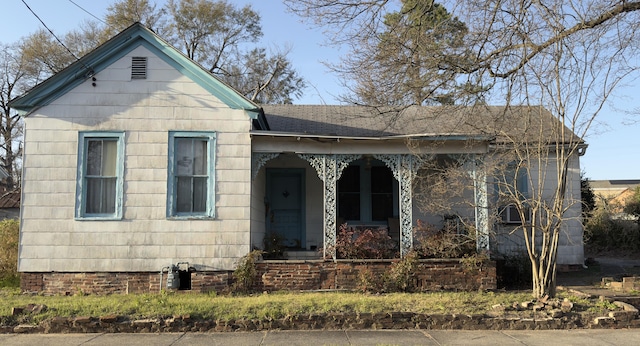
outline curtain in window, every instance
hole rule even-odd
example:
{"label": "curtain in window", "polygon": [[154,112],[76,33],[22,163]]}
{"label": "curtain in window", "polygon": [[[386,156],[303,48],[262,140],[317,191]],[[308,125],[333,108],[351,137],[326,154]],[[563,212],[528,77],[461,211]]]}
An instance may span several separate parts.
{"label": "curtain in window", "polygon": [[117,140],[92,139],[87,142],[87,162],[85,178],[86,190],[86,208],[85,212],[88,214],[108,214],[115,213],[116,189]]}
{"label": "curtain in window", "polygon": [[206,211],[207,203],[208,180],[207,159],[207,140],[195,138],[176,138],[174,151],[176,183],[176,212],[181,213],[202,213]]}

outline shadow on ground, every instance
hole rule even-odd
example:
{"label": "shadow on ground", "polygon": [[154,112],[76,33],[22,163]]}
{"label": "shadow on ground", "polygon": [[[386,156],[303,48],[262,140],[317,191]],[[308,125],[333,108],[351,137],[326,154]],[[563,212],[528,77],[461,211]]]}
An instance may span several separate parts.
{"label": "shadow on ground", "polygon": [[586,268],[577,271],[561,272],[557,272],[557,284],[568,289],[574,289],[586,293],[597,296],[615,297],[620,296],[630,296],[629,292],[618,291],[602,287],[602,278],[607,277],[613,278],[616,281],[622,281],[622,277],[636,276],[640,276],[640,259],[634,259],[607,257],[595,257],[586,261]]}

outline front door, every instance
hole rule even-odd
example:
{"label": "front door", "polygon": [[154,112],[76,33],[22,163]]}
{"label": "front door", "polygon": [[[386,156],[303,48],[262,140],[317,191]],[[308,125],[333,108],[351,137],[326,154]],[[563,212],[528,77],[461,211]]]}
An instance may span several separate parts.
{"label": "front door", "polygon": [[291,248],[305,248],[306,242],[304,228],[304,169],[267,169],[267,203],[268,207],[266,225],[267,223],[267,231],[279,233],[284,239],[284,246]]}

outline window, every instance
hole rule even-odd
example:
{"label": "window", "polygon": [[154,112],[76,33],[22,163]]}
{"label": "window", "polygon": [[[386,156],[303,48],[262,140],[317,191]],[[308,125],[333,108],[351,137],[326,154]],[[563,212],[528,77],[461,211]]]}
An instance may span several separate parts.
{"label": "window", "polygon": [[[515,205],[511,204],[503,208],[500,213],[501,217],[503,223],[508,224],[521,224],[522,220]],[[525,210],[525,222],[530,222],[531,218],[531,214],[529,210]]]}
{"label": "window", "polygon": [[181,218],[214,217],[214,175],[215,132],[169,132],[168,190],[167,207],[167,216]]}
{"label": "window", "polygon": [[76,219],[122,219],[122,201],[124,162],[124,132],[80,132],[79,135],[77,187],[76,192]]}
{"label": "window", "polygon": [[394,198],[397,198],[397,184],[390,169],[378,162],[372,165],[371,159],[356,161],[345,168],[338,182],[338,216],[346,221],[375,224],[386,223],[389,218],[394,216],[394,205],[397,211],[397,200],[394,204]]}

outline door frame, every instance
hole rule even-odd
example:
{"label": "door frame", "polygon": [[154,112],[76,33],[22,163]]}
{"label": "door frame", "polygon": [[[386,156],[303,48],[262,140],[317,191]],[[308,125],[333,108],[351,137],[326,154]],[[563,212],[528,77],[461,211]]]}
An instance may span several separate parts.
{"label": "door frame", "polygon": [[[300,177],[300,192],[299,190],[300,198],[300,245],[301,249],[307,249],[306,238],[306,169],[302,168],[266,168],[266,178],[265,199],[270,201],[272,192],[272,181],[274,176],[289,176],[294,175]],[[270,212],[268,210],[265,216],[265,232],[271,232],[269,218]]]}

